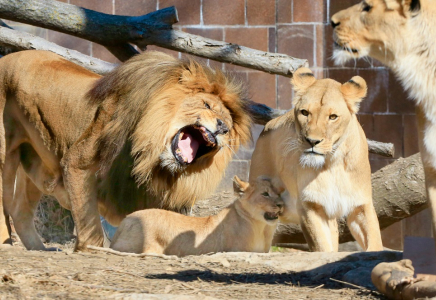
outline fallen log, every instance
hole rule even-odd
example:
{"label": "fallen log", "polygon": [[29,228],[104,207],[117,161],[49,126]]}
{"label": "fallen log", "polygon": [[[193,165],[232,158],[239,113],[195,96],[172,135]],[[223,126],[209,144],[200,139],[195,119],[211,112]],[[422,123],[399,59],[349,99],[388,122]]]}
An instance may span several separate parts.
{"label": "fallen log", "polygon": [[[380,225],[380,228],[383,229],[403,219],[411,216],[427,208],[427,201],[425,187],[425,181],[423,167],[421,161],[420,154],[416,154],[406,158],[401,158],[391,164],[372,174],[373,201]],[[306,243],[303,234],[299,225],[291,224],[285,225],[281,224],[276,232],[274,243]],[[341,243],[354,240],[344,220],[339,223],[340,241]]]}
{"label": "fallen log", "polygon": [[139,52],[131,44],[137,45],[140,49],[145,50],[147,45],[154,45],[222,62],[229,63],[270,73],[291,77],[293,72],[303,66],[308,66],[307,60],[294,58],[284,54],[264,52],[235,44],[214,40],[172,29],[172,25],[178,21],[177,11],[175,7],[166,8],[141,16],[134,17],[105,14],[73,5],[52,0],[0,0],[0,18],[11,20],[58,31],[89,40],[104,46],[123,62]]}
{"label": "fallen log", "polygon": [[[13,52],[25,50],[46,50],[51,51],[60,55],[66,59],[84,67],[98,74],[105,75],[115,68],[117,65],[113,64],[88,56],[77,51],[65,48],[50,42],[44,39],[31,34],[14,30],[5,26],[0,23],[0,54],[4,55]],[[264,125],[272,119],[284,114],[287,110],[274,109],[262,104],[251,102],[249,109],[255,123]],[[385,143],[369,140],[368,141],[369,152],[388,157],[394,157],[394,145],[391,143]]]}

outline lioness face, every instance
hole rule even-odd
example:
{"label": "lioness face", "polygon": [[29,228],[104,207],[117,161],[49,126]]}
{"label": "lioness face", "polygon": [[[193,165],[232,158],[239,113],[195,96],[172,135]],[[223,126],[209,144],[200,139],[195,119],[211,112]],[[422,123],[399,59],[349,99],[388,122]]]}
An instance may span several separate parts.
{"label": "lioness face", "polygon": [[[333,81],[324,81],[320,80],[311,87],[300,99],[295,105],[296,127],[300,135],[299,140],[301,141],[300,148],[301,152],[300,163],[301,165],[315,168],[319,168],[323,166],[325,162],[326,156],[333,154],[339,140],[343,136],[351,118],[351,114],[347,106],[343,96],[339,89],[340,85]],[[336,101],[339,99],[343,101]]]}
{"label": "lioness face", "polygon": [[414,15],[419,8],[419,1],[415,0],[365,0],[360,3],[339,12],[332,16],[331,20],[335,35],[335,44],[336,48],[333,55],[336,63],[342,64],[348,60],[368,56],[375,58],[388,65],[403,51],[407,42],[404,33],[407,25],[407,21]]}
{"label": "lioness face", "polygon": [[346,136],[350,121],[353,115],[357,113],[359,104],[361,100],[366,94],[366,83],[361,77],[355,76],[348,82],[342,85],[334,80],[328,79],[316,80],[310,70],[306,68],[300,68],[294,75],[292,81],[296,94],[294,99],[295,129],[298,135],[297,139],[291,141],[290,150],[300,153],[300,166],[318,169],[323,167],[327,159],[334,154],[344,136]]}
{"label": "lioness face", "polygon": [[185,167],[196,162],[200,163],[206,161],[208,157],[212,156],[223,147],[231,147],[229,138],[233,125],[232,118],[230,112],[225,106],[218,96],[201,92],[188,97],[181,103],[177,109],[171,129],[167,136],[168,143],[166,156],[163,157],[167,160],[166,164],[181,167]]}
{"label": "lioness face", "polygon": [[280,194],[285,191],[283,189],[279,189],[273,185],[270,178],[263,176],[258,177],[255,182],[250,183],[250,184],[241,180],[236,176],[234,178],[234,191],[241,196],[240,202],[248,213],[249,212],[250,216],[259,221],[271,223],[275,223],[283,212],[284,206],[284,202],[280,196]]}

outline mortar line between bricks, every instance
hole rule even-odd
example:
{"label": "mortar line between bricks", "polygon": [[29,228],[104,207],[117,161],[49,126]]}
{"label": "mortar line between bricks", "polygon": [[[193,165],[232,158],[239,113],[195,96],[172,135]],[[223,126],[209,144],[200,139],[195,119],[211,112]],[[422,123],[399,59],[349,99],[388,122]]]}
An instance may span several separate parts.
{"label": "mortar line between bricks", "polygon": [[247,0],[245,0],[244,3],[245,3],[244,8],[244,12],[245,26],[248,26],[247,11]]}
{"label": "mortar line between bricks", "polygon": [[313,63],[314,66],[318,66],[317,59],[317,30],[316,26],[318,25],[313,25]]}
{"label": "mortar line between bricks", "polygon": [[250,28],[270,28],[274,26],[274,24],[264,25],[247,25],[249,26],[243,25],[226,25],[214,24],[204,25],[195,24],[191,25],[174,25],[173,28],[176,29],[182,28],[191,29],[214,29],[227,28],[231,29]]}
{"label": "mortar line between bricks", "polygon": [[203,29],[204,26],[203,11],[203,0],[201,0],[200,3],[200,24]]}

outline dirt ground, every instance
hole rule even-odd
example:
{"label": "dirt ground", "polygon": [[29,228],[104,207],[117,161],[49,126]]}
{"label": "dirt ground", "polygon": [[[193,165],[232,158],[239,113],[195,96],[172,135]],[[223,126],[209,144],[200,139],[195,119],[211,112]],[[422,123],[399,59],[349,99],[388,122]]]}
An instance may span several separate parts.
{"label": "dirt ground", "polygon": [[[50,252],[26,251],[18,242],[13,246],[0,247],[0,299],[238,299],[386,299],[375,291],[370,282],[369,273],[373,266],[382,261],[393,261],[400,258],[401,253],[388,251],[377,253],[311,253],[274,247],[275,252],[266,254],[240,253],[215,254],[180,258],[172,257],[141,257],[121,256],[99,251],[94,251],[87,253],[72,253],[73,242],[62,244],[49,244],[61,248],[63,252]],[[198,203],[191,213],[201,216],[205,211],[218,210],[233,198],[232,194],[224,194]],[[354,283],[367,287],[355,288],[342,282]]]}

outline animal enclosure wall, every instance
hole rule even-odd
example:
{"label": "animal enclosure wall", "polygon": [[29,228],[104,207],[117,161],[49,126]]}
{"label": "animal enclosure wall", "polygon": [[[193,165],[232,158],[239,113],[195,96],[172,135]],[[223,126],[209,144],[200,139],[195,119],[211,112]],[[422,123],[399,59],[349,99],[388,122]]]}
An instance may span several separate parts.
{"label": "animal enclosure wall", "polygon": [[[378,62],[371,59],[355,61],[340,67],[334,65],[331,59],[333,42],[332,31],[329,20],[332,14],[361,0],[64,0],[63,2],[110,14],[131,15],[140,15],[173,5],[177,7],[180,21],[174,28],[221,41],[231,42],[264,51],[284,53],[295,57],[307,59],[317,78],[329,77],[342,82],[348,81],[353,75],[360,75],[368,82],[368,94],[360,109],[359,118],[368,138],[384,142],[395,143],[396,157],[406,157],[418,152],[414,107],[391,72]],[[253,100],[276,108],[287,109],[291,108],[292,92],[288,78],[264,73],[236,66],[199,58],[214,67],[235,72],[249,85],[249,94]],[[104,47],[91,42],[49,30],[11,22],[6,22],[16,29],[30,32],[63,46],[111,62],[118,62]],[[417,215],[394,225],[384,231],[384,241],[386,246],[398,249],[402,248],[402,235],[431,236],[430,215],[427,210]],[[237,154],[226,173],[226,178],[220,186],[220,190],[232,188],[230,178],[235,174],[243,179],[247,179],[253,145]],[[370,158],[373,172],[394,161],[371,153]],[[149,45],[148,49],[164,51],[176,57],[185,58],[189,55]],[[263,127],[256,125],[253,130],[255,140]]]}

